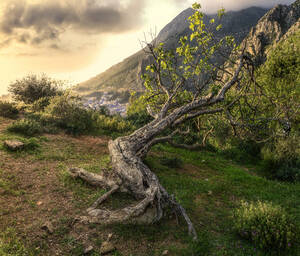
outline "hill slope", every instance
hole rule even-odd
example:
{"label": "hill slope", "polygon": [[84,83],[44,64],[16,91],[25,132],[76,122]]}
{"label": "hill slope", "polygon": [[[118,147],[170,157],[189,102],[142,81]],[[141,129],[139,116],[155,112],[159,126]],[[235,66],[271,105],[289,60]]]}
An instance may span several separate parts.
{"label": "hill slope", "polygon": [[247,50],[251,55],[255,57],[256,63],[258,65],[264,63],[268,54],[269,50],[276,46],[279,41],[283,40],[292,33],[300,29],[300,0],[296,0],[293,4],[289,6],[281,5],[277,5],[262,17],[255,27],[253,27],[247,36],[242,43],[242,45],[246,45]]}
{"label": "hill slope", "polygon": [[[127,58],[123,61],[113,66],[106,71],[75,87],[74,90],[83,95],[93,94],[98,91],[132,90],[142,91],[143,89],[142,82],[140,78],[141,75],[148,62],[147,58],[142,50]],[[225,16],[222,22],[223,24],[223,29],[219,32],[218,37],[223,37],[227,35],[233,35],[236,39],[238,43],[241,43],[252,27],[257,24],[257,21],[265,14],[267,10],[256,7],[252,7],[236,12],[228,12]],[[183,35],[189,34],[190,32],[187,18],[193,14],[193,9],[189,8],[181,13],[160,31],[157,37],[157,42],[164,42],[168,48],[173,48],[176,44],[179,38]],[[210,16],[205,16],[205,20],[207,21],[216,15],[212,15]]]}

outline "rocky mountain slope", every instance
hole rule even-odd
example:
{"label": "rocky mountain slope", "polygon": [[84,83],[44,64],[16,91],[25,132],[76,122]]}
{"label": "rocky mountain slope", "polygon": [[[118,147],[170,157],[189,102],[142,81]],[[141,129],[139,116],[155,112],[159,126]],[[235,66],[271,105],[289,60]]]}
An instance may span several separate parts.
{"label": "rocky mountain slope", "polygon": [[[216,36],[221,38],[227,35],[233,35],[238,43],[245,45],[247,50],[254,58],[257,65],[262,64],[265,60],[269,50],[282,40],[300,28],[300,0],[298,0],[289,6],[283,5],[278,5],[268,11],[262,8],[254,7],[235,12],[228,12],[222,20],[223,28]],[[145,67],[149,64],[149,60],[142,50],[113,66],[106,71],[76,86],[73,90],[84,96],[100,98],[103,92],[119,93],[123,91],[143,91],[143,85],[140,77]],[[182,12],[163,28],[156,38],[157,42],[164,42],[167,48],[174,48],[179,38],[182,36],[190,33],[187,18],[193,14],[193,9],[189,8]],[[216,15],[205,16],[206,22]]]}
{"label": "rocky mountain slope", "polygon": [[273,47],[275,47],[278,42],[284,39],[295,32],[300,29],[300,0],[298,0],[289,6],[281,5],[277,5],[262,17],[259,21],[256,26],[252,28],[247,37],[243,40],[242,45],[246,47],[247,51],[253,56],[257,66],[265,62],[269,50]]}
{"label": "rocky mountain slope", "polygon": [[[142,91],[143,89],[142,82],[140,78],[143,71],[148,64],[147,58],[142,50],[113,66],[106,71],[94,77],[87,81],[80,84],[73,89],[82,95],[98,96],[100,91],[116,91],[129,90]],[[238,43],[241,43],[253,26],[257,24],[257,21],[268,11],[265,9],[256,7],[252,7],[236,12],[228,12],[222,20],[223,28],[218,34],[217,37],[223,37],[227,35],[233,35]],[[189,26],[187,18],[193,14],[193,9],[189,8],[181,13],[161,30],[157,37],[157,42],[164,42],[167,48],[174,48],[178,40],[182,36],[190,33]],[[216,15],[212,15],[210,16],[205,16],[205,20],[207,21]]]}

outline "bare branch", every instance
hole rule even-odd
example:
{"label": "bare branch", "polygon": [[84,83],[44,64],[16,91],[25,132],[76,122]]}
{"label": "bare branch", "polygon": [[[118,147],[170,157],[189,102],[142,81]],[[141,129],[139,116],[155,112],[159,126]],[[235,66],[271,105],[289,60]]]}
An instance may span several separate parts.
{"label": "bare branch", "polygon": [[213,114],[221,112],[225,109],[223,108],[218,108],[216,109],[207,109],[198,111],[194,113],[188,114],[184,116],[183,116],[174,122],[173,126],[176,126],[186,121],[202,115],[211,114]]}

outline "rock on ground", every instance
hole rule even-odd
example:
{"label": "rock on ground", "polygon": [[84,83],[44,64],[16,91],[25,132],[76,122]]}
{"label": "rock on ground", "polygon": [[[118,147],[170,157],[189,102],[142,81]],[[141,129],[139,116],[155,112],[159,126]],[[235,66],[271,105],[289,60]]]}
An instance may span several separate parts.
{"label": "rock on ground", "polygon": [[115,246],[110,242],[106,242],[108,241],[104,242],[103,242],[101,247],[100,249],[100,253],[104,255],[111,252],[115,250]]}
{"label": "rock on ground", "polygon": [[16,140],[7,140],[5,141],[4,142],[4,146],[8,148],[10,150],[14,151],[19,150],[24,148],[24,143],[20,141]]}

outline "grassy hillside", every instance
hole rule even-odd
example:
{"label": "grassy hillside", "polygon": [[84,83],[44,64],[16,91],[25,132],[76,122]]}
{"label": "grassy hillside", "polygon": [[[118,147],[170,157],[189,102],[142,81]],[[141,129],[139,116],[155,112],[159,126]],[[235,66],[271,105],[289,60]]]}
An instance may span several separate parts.
{"label": "grassy hillside", "polygon": [[[284,183],[265,179],[259,172],[259,164],[242,165],[227,159],[216,153],[204,151],[188,151],[161,145],[155,146],[145,161],[159,177],[162,183],[184,206],[196,226],[200,239],[198,243],[193,243],[187,236],[186,226],[170,212],[160,223],[149,226],[115,225],[104,227],[100,225],[84,225],[73,221],[97,198],[104,192],[71,177],[67,172],[67,168],[73,166],[82,167],[89,171],[99,173],[102,168],[109,168],[109,158],[106,146],[109,137],[73,137],[62,134],[41,136],[31,139],[4,131],[11,121],[1,118],[0,125],[0,255],[27,255],[82,255],[85,248],[92,244],[94,250],[90,255],[100,255],[99,250],[102,243],[111,232],[116,251],[111,254],[128,256],[161,255],[167,249],[169,255],[272,255],[272,252],[262,251],[239,237],[232,229],[233,224],[232,211],[239,205],[241,200],[252,201],[261,200],[271,202],[284,208],[294,217],[298,225],[300,225],[300,184]],[[22,152],[9,152],[3,146],[3,140],[17,138],[33,146]],[[105,208],[120,208],[134,199],[118,194],[106,202]],[[52,234],[40,229],[46,221],[50,221],[54,229]],[[300,248],[296,247],[294,251],[280,255],[300,255]]]}

